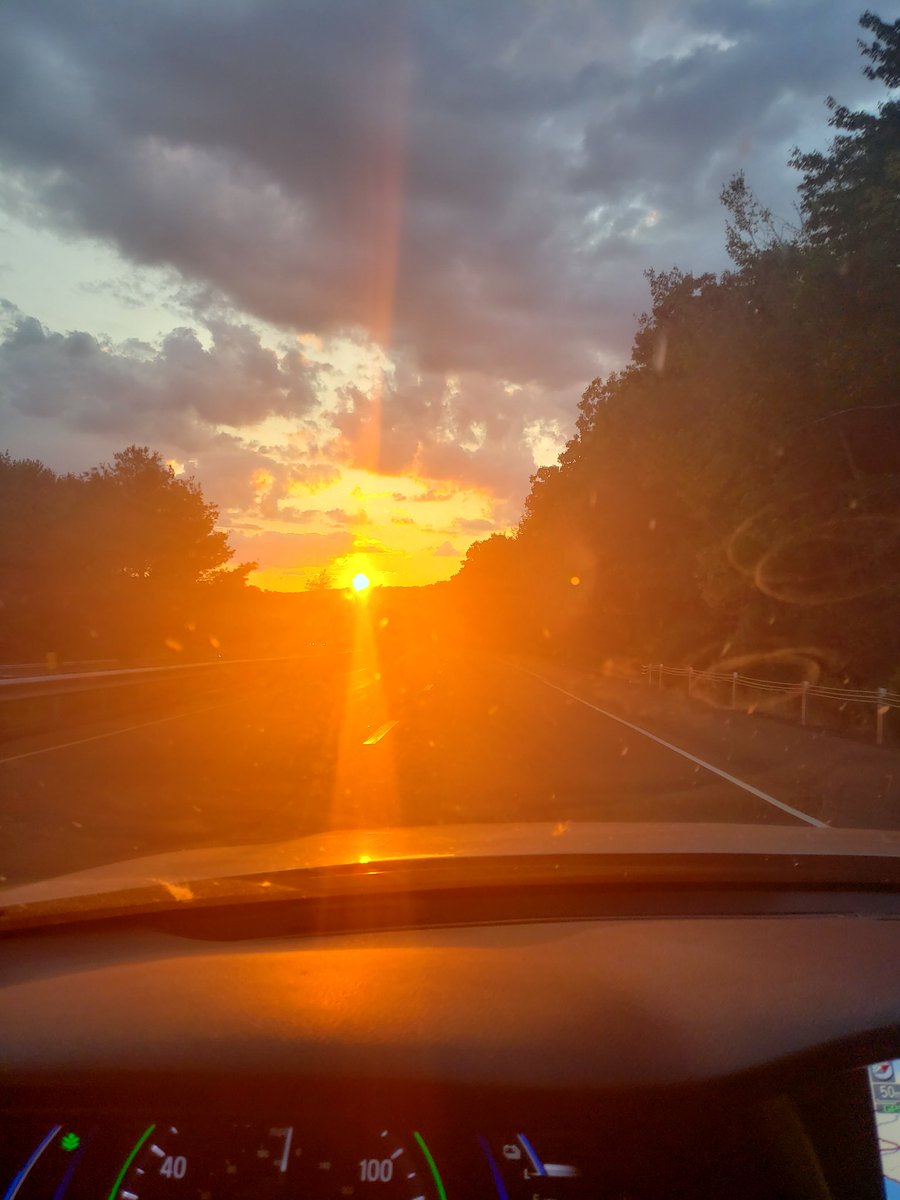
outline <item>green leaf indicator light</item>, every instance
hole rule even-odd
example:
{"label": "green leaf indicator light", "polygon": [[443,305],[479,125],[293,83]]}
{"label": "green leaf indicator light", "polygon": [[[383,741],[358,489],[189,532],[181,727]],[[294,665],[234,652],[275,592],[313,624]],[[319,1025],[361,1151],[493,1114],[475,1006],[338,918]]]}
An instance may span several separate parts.
{"label": "green leaf indicator light", "polygon": [[61,1148],[66,1151],[71,1152],[77,1149],[81,1143],[81,1139],[76,1133],[69,1131],[64,1134],[60,1141]]}

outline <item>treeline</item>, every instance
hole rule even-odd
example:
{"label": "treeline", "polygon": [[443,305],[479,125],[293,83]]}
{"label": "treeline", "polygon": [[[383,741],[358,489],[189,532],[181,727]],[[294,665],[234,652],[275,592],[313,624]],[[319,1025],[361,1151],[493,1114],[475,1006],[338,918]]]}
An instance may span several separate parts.
{"label": "treeline", "polygon": [[[874,113],[853,112],[828,99],[835,136],[827,153],[793,153],[792,164],[799,172],[799,229],[781,228],[738,175],[722,191],[732,269],[720,275],[649,271],[652,308],[638,323],[630,364],[620,372],[592,382],[582,397],[576,431],[556,466],[537,471],[516,536],[494,536],[473,546],[454,585],[473,626],[492,644],[545,649],[597,663],[624,659],[742,670],[766,676],[841,678],[859,685],[900,684],[900,102],[889,96]],[[867,12],[860,23],[875,39],[861,46],[869,78],[895,90],[900,84],[900,22],[889,25]]]}
{"label": "treeline", "polygon": [[157,660],[175,656],[215,656],[243,623],[250,591],[245,580],[254,563],[227,568],[231,553],[226,534],[216,529],[218,513],[193,480],[178,478],[157,452],[133,446],[115,455],[115,460],[78,475],[58,475],[39,462],[0,455],[0,662],[42,661],[48,654],[66,660]]}

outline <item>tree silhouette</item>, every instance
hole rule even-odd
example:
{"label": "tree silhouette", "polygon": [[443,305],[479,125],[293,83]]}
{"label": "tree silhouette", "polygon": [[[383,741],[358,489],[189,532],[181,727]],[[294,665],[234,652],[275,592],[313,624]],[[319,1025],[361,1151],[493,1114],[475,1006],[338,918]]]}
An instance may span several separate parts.
{"label": "tree silhouette", "polygon": [[334,588],[334,571],[330,568],[326,567],[308,577],[305,583],[305,587],[306,591],[319,592],[328,590]]}
{"label": "tree silhouette", "polygon": [[185,646],[188,633],[197,633],[205,613],[220,612],[244,593],[251,562],[229,570],[224,567],[232,553],[225,533],[216,529],[218,510],[205,500],[197,482],[178,478],[157,453],[145,447],[131,446],[116,454],[112,464],[103,464],[82,475],[60,477],[38,462],[0,456],[0,651],[5,659],[42,655],[51,650],[72,657],[154,655],[163,647]]}
{"label": "tree silhouette", "polygon": [[[638,322],[630,363],[621,371],[591,382],[581,398],[576,431],[555,466],[537,471],[516,538],[473,546],[457,581],[460,598],[481,630],[501,626],[524,646],[572,654],[581,661],[636,657],[702,665],[800,647],[819,670],[872,685],[887,683],[900,664],[900,409],[895,398],[900,366],[900,125],[900,104],[891,98],[874,113],[853,113],[828,100],[838,135],[827,153],[794,154],[792,164],[802,172],[799,230],[778,222],[737,174],[723,190],[727,246],[735,266],[718,277],[679,270],[647,272],[652,307]],[[887,25],[869,12],[860,21],[877,39],[863,48],[869,78],[895,87],[900,76],[900,22]]]}

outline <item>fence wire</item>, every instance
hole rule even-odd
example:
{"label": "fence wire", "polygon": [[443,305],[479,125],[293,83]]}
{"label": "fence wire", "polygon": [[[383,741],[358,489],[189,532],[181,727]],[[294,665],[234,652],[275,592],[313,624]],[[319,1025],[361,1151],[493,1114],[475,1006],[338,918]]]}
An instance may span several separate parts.
{"label": "fence wire", "polygon": [[746,691],[752,691],[779,696],[786,701],[799,700],[801,725],[808,724],[808,702],[810,698],[820,698],[836,704],[841,711],[850,703],[873,708],[876,743],[882,745],[884,736],[884,717],[891,709],[900,709],[900,694],[884,688],[862,689],[823,685],[806,681],[788,683],[743,675],[739,672],[706,671],[689,667],[669,666],[654,663],[641,665],[641,673],[648,685],[662,687],[664,677],[686,679],[688,695],[692,695],[695,685],[704,683],[723,684],[730,688],[730,708],[745,707]]}

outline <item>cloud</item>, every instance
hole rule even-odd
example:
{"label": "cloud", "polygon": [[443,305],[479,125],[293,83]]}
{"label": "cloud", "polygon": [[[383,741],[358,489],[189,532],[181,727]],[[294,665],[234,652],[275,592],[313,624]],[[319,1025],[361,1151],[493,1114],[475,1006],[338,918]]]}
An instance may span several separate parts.
{"label": "cloud", "polygon": [[258,335],[247,327],[217,321],[207,328],[213,343],[206,349],[192,328],[173,329],[157,346],[132,341],[115,345],[79,330],[63,333],[51,331],[7,301],[0,313],[0,386],[7,408],[26,417],[51,418],[81,432],[121,439],[165,434],[187,450],[192,449],[191,428],[238,427],[272,415],[302,416],[315,405],[314,372],[295,352],[280,354],[262,346]]}
{"label": "cloud", "polygon": [[449,541],[445,541],[432,552],[436,557],[453,557],[458,558],[462,557],[460,553]]}
{"label": "cloud", "polygon": [[374,554],[389,553],[389,548],[381,542],[375,539],[365,538],[355,538],[353,542],[352,549],[354,553]]}
{"label": "cloud", "polygon": [[468,534],[478,534],[496,530],[496,522],[492,520],[484,518],[475,518],[471,519],[461,518],[453,522],[453,527],[455,531]]}
{"label": "cloud", "polygon": [[[109,343],[97,331],[53,331],[10,307],[0,351],[0,416],[20,451],[95,461],[127,441],[147,442],[195,463],[204,485],[226,505],[273,519],[284,499],[327,486],[350,464],[482,489],[511,511],[520,504],[535,466],[533,429],[571,430],[582,387],[626,358],[637,312],[646,306],[644,266],[717,269],[725,265],[719,187],[741,166],[763,201],[788,217],[796,179],[784,164],[791,145],[827,140],[825,94],[853,104],[873,100],[855,50],[857,4],[802,0],[779,5],[740,0],[595,5],[541,0],[492,0],[487,6],[389,0],[256,0],[252,3],[131,4],[123,21],[119,0],[5,0],[0,9],[0,206],[33,226],[115,247],[132,266],[168,268],[192,317],[157,342]],[[380,345],[389,358],[382,387],[351,376],[326,403],[321,388],[338,374],[326,351],[334,338]],[[309,424],[316,449],[244,436],[242,429],[276,418]],[[263,323],[285,339],[276,349],[260,336]],[[139,282],[122,292],[123,304],[142,302]],[[252,455],[268,484],[253,482]]]}
{"label": "cloud", "polygon": [[453,498],[457,490],[454,486],[444,485],[428,487],[424,492],[408,497],[409,500],[418,503],[438,503],[445,502]]}
{"label": "cloud", "polygon": [[[6,447],[14,454],[42,457],[58,470],[82,470],[130,443],[146,444],[185,464],[185,473],[199,478],[206,496],[223,508],[286,521],[312,520],[313,512],[281,507],[284,500],[314,493],[341,478],[335,463],[322,460],[322,446],[334,432],[314,424],[321,405],[314,387],[318,370],[290,348],[272,351],[248,326],[217,320],[201,332],[185,328],[175,329],[155,345],[133,341],[115,343],[82,331],[54,332],[7,301],[0,301],[0,414]],[[247,436],[247,422],[253,427],[269,419],[311,425],[313,437],[286,439],[279,445],[265,446]]]}
{"label": "cloud", "polygon": [[308,524],[322,519],[322,514],[320,510],[314,509],[299,510],[290,505],[277,504],[277,521],[281,523],[298,524]]}
{"label": "cloud", "polygon": [[523,492],[535,465],[526,433],[556,399],[532,386],[510,391],[504,383],[481,375],[456,377],[420,376],[402,363],[380,392],[368,394],[350,386],[341,393],[342,406],[332,421],[339,432],[346,462],[394,475],[404,473],[447,482],[409,498],[418,502],[448,499],[459,486],[484,488],[502,497]]}
{"label": "cloud", "polygon": [[369,516],[362,509],[352,512],[338,508],[326,510],[323,515],[331,521],[337,524],[344,525],[349,525],[357,527],[371,523]]}
{"label": "cloud", "polygon": [[307,533],[299,534],[268,531],[257,535],[231,534],[230,541],[235,551],[234,561],[257,561],[260,569],[275,568],[299,568],[322,565],[349,552],[353,546],[352,533],[338,532],[326,534]]}
{"label": "cloud", "polygon": [[332,463],[296,463],[291,466],[290,479],[291,484],[290,488],[291,494],[315,493],[328,487],[339,480],[342,472]]}
{"label": "cloud", "polygon": [[[263,319],[320,335],[359,327],[437,374],[469,372],[557,386],[587,382],[599,351],[621,350],[641,288],[638,267],[679,249],[677,218],[721,222],[716,199],[722,179],[762,142],[769,154],[764,175],[784,177],[783,146],[830,90],[860,89],[853,47],[856,8],[800,1],[788,7],[745,3],[620,6],[554,5],[552,21],[544,5],[497,0],[488,16],[481,7],[428,4],[263,0],[251,5],[136,5],[122,22],[115,0],[49,5],[7,0],[0,21],[6,118],[0,118],[0,150],[12,172],[9,202],[62,228],[111,240],[133,261],[170,265]],[[651,209],[660,213],[656,231],[643,220]],[[816,20],[816,51],[811,53],[807,32]]]}

